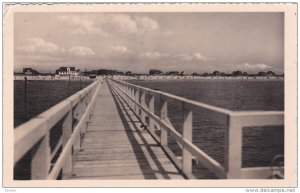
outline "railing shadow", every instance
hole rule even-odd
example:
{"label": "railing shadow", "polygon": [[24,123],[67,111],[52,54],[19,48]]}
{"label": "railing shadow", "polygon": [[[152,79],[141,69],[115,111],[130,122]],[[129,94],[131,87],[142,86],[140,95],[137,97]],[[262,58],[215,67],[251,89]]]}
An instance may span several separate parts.
{"label": "railing shadow", "polygon": [[[130,114],[131,109],[130,109],[128,105],[125,101],[112,87],[108,82],[109,89],[116,104],[118,112],[125,128],[127,130],[126,133],[132,145],[135,154],[144,157],[142,158],[146,158],[145,154],[139,155],[143,151],[140,145],[135,145],[137,144],[137,140],[133,133],[134,132],[136,132],[141,140],[142,140],[144,146],[148,152],[151,158],[154,162],[160,174],[166,179],[170,179],[170,176],[167,174],[171,174],[170,172],[166,171],[156,156],[151,148],[152,144],[149,144],[145,138],[143,137],[142,132],[137,125],[136,121],[133,120]],[[155,174],[156,171],[152,169],[148,161],[146,165],[145,166],[144,159],[138,159],[138,161],[141,171],[142,169],[143,174],[146,179],[155,179],[157,178]],[[133,126],[135,131],[132,131],[131,127],[130,127],[129,123],[132,123]],[[149,168],[151,168],[153,172],[149,173],[148,171],[144,171],[148,169]],[[124,114],[125,112],[129,120],[127,120]],[[158,143],[157,146],[159,146]]]}

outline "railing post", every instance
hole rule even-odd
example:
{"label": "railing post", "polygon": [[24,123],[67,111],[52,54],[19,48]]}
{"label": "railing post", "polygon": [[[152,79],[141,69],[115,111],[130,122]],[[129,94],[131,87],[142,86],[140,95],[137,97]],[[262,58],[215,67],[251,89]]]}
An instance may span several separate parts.
{"label": "railing post", "polygon": [[[125,91],[128,96],[129,96],[129,86],[127,84],[125,87]],[[130,99],[127,97],[126,96],[127,102],[128,106],[130,103]]]}
{"label": "railing post", "polygon": [[31,178],[32,180],[45,179],[47,178],[50,168],[51,156],[50,152],[49,139],[49,132],[47,135],[43,137],[39,143],[31,161]]}
{"label": "railing post", "polygon": [[[165,122],[166,123],[168,123],[168,114],[167,101],[165,100],[160,97],[160,116],[161,120]],[[168,134],[165,128],[161,127],[161,129],[160,142],[162,146],[167,146],[168,142]]]}
{"label": "railing post", "polygon": [[[80,102],[78,104],[75,108],[73,112],[73,115],[75,119],[79,122],[81,117],[82,117],[82,115],[84,112],[82,108],[83,105],[81,100],[80,98]],[[76,154],[80,151],[81,137],[81,131],[74,143],[73,148],[75,154]]]}
{"label": "railing post", "polygon": [[[81,102],[81,107],[83,112],[85,112],[87,108],[88,104],[86,93],[85,94],[85,95]],[[85,133],[87,128],[87,122],[83,128],[82,126],[81,133]]]}
{"label": "railing post", "polygon": [[234,116],[229,116],[227,130],[226,128],[225,139],[225,145],[226,149],[225,154],[225,164],[226,178],[231,179],[240,179],[241,177],[242,157],[242,128],[240,124],[239,125],[239,120],[233,117]]}
{"label": "railing post", "polygon": [[[69,140],[72,133],[72,118],[73,120],[72,113],[72,108],[70,108],[70,110],[67,114],[64,120],[63,125],[62,142],[63,149],[65,147],[68,141]],[[62,173],[63,179],[66,179],[70,177],[71,176],[72,168],[72,151],[71,149],[68,153],[66,160],[62,168]]]}
{"label": "railing post", "polygon": [[133,103],[131,100],[133,98],[134,94],[134,88],[130,86],[130,99],[131,97],[130,102],[130,108],[133,109],[134,108]]}
{"label": "railing post", "polygon": [[[183,138],[184,138],[189,141],[192,142],[192,120],[193,114],[191,110],[186,108],[184,104],[184,115],[183,132]],[[187,175],[193,174],[192,173],[192,155],[184,146],[183,149],[183,160],[182,164],[183,172]]]}
{"label": "railing post", "polygon": [[[141,103],[139,101],[140,95],[140,91],[137,87],[135,90],[135,100],[137,103]],[[139,109],[138,105],[135,105],[135,109],[134,107],[136,115],[139,117],[140,117],[139,114]]]}
{"label": "railing post", "polygon": [[[141,93],[142,91],[141,100],[141,104],[145,109],[146,107],[145,98],[145,94],[142,90]],[[141,110],[141,120],[144,125],[145,123],[145,114],[143,110]]]}
{"label": "railing post", "polygon": [[[154,114],[154,106],[155,96],[153,95],[149,95],[149,102],[148,107],[149,105],[149,111]],[[149,118],[149,129],[153,134],[154,132],[154,121],[150,116]]]}

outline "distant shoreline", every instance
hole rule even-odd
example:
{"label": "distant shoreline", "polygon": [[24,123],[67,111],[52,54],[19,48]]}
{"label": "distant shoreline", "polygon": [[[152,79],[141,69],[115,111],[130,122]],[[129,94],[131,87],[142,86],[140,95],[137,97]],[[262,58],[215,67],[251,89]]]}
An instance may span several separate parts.
{"label": "distant shoreline", "polygon": [[269,77],[260,77],[262,76],[254,77],[247,77],[243,76],[239,77],[224,77],[218,76],[220,77],[216,77],[208,76],[210,77],[192,76],[146,76],[134,77],[118,76],[114,76],[114,78],[121,80],[127,80],[146,81],[154,81],[158,80],[162,81],[166,81],[175,80],[173,81],[180,80],[254,80],[252,81],[259,80],[279,80],[283,81],[284,79],[284,77],[277,77],[273,76]]}
{"label": "distant shoreline", "polygon": [[67,81],[81,81],[79,80],[83,81],[88,80],[88,81],[93,80],[95,79],[90,79],[89,77],[83,76],[76,76],[76,77],[74,76],[69,78],[68,76],[54,77],[54,76],[25,76],[27,75],[22,76],[18,75],[19,76],[14,76],[14,80],[21,80],[25,81],[25,77],[28,78],[26,79],[31,81],[33,80],[37,80],[42,81],[40,80],[49,81],[54,81],[58,80]]}
{"label": "distant shoreline", "polygon": [[[111,77],[120,80],[129,80],[144,81],[153,80],[151,81],[160,80],[280,80],[284,81],[284,77],[280,76],[276,77],[277,76],[269,76],[271,77],[263,76],[257,76],[255,77],[251,76],[245,77],[247,76],[231,77],[211,76],[206,77],[198,76],[119,76],[113,75],[115,76],[108,76],[106,77]],[[72,81],[86,81],[95,80],[95,79],[90,79],[90,77],[84,76],[75,76],[71,77],[65,76],[58,77],[50,76],[27,76],[23,75],[25,76],[14,76],[14,80],[25,80],[25,77],[27,77],[27,80],[38,80],[53,81],[57,80]],[[97,76],[97,78],[96,79],[100,79],[104,77],[105,76]]]}

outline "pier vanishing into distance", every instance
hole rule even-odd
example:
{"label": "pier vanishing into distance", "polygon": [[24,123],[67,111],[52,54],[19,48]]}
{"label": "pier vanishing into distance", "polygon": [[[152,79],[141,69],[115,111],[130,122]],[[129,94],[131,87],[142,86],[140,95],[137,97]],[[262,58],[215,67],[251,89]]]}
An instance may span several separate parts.
{"label": "pier vanishing into distance", "polygon": [[[266,179],[275,174],[269,167],[260,167],[242,168],[242,128],[246,127],[267,126],[284,126],[284,111],[233,111],[190,100],[160,91],[153,90],[111,78],[102,78],[95,81],[90,85],[41,114],[16,128],[14,132],[14,164],[18,163],[30,150],[32,155],[31,162],[31,179],[54,179],[75,180],[116,179],[124,180],[131,179],[191,179],[198,178],[197,172],[193,168],[193,164],[199,163],[213,173],[219,179]],[[193,126],[192,122],[194,110],[201,110],[216,120],[226,122],[224,164],[218,162],[192,142],[192,134]],[[173,126],[168,117],[168,104],[171,100],[183,104],[183,113],[184,119],[182,127],[182,134]],[[50,149],[50,131],[60,122],[62,134],[55,147]],[[181,155],[176,155],[168,146],[169,137],[174,138],[181,150]],[[159,115],[155,114],[154,107],[156,100],[160,101]]]}

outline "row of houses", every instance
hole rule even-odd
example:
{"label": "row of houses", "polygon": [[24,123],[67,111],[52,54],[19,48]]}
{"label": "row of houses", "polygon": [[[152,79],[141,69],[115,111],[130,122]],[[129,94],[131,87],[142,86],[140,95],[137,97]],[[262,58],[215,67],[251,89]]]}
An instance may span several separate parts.
{"label": "row of houses", "polygon": [[[78,76],[80,73],[80,69],[76,69],[75,67],[61,67],[55,71],[55,75],[64,76]],[[41,75],[41,73],[40,73],[36,70],[32,68],[23,68],[23,75]]]}

